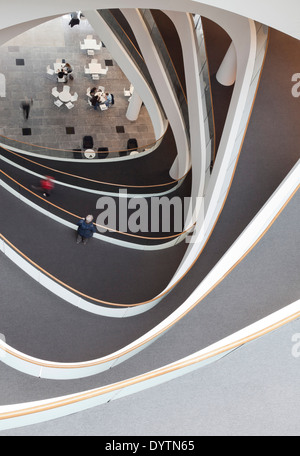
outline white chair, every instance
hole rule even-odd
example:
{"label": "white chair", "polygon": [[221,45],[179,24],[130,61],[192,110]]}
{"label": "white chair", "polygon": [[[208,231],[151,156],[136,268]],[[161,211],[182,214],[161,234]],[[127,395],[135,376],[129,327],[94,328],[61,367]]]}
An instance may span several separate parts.
{"label": "white chair", "polygon": [[62,82],[63,83],[67,82],[67,78],[65,75],[61,78],[57,76],[57,82]]}
{"label": "white chair", "polygon": [[88,49],[87,51],[87,55],[92,56],[94,55],[94,50]]}
{"label": "white chair", "polygon": [[70,92],[70,86],[66,85],[64,85],[63,88],[63,92]]}
{"label": "white chair", "polygon": [[130,89],[129,89],[132,96],[134,89],[134,88],[132,84],[130,85]]}
{"label": "white chair", "polygon": [[78,93],[76,91],[73,95],[72,97],[71,95],[71,100],[70,101],[72,102],[77,101],[78,97]]}
{"label": "white chair", "polygon": [[98,86],[98,90],[103,92],[104,94],[105,90],[105,87],[103,86]]}
{"label": "white chair", "polygon": [[66,103],[66,105],[68,109],[72,109],[74,106],[74,104],[70,102]]}
{"label": "white chair", "polygon": [[47,64],[47,74],[51,75],[51,76],[55,73],[54,69],[51,69],[49,64],[48,66]]}
{"label": "white chair", "polygon": [[58,98],[55,102],[54,100],[54,104],[58,107],[61,107],[63,104]]}
{"label": "white chair", "polygon": [[93,35],[87,35],[86,39],[89,40],[93,39]]}
{"label": "white chair", "polygon": [[84,67],[84,70],[85,74],[90,74],[90,69],[86,67]]}
{"label": "white chair", "polygon": [[59,95],[59,93],[56,87],[52,88],[52,95],[56,97],[60,96]]}
{"label": "white chair", "polygon": [[107,110],[109,108],[104,104],[100,104],[100,107],[101,111]]}
{"label": "white chair", "polygon": [[80,49],[82,50],[86,50],[86,48],[85,44],[80,42]]}
{"label": "white chair", "polygon": [[56,61],[56,63],[62,63],[62,59],[61,58],[57,58]]}
{"label": "white chair", "polygon": [[91,63],[98,63],[98,59],[91,59]]}
{"label": "white chair", "polygon": [[99,72],[99,74],[105,74],[106,75],[108,71],[108,67],[104,68],[102,68]]}
{"label": "white chair", "polygon": [[99,74],[92,74],[92,79],[95,80],[99,80],[100,79]]}
{"label": "white chair", "polygon": [[126,90],[124,87],[124,96],[126,97],[130,97],[131,95],[131,94],[130,90]]}

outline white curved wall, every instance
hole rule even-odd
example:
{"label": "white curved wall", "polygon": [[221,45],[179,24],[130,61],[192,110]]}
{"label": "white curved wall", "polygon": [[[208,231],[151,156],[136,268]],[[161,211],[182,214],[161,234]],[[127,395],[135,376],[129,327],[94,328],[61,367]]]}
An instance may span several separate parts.
{"label": "white curved wall", "polygon": [[123,7],[122,12],[127,20],[134,34],[150,74],[159,96],[173,133],[177,149],[177,156],[175,162],[171,167],[170,174],[173,179],[178,179],[185,175],[190,166],[189,145],[181,112],[171,86],[162,62],[145,23],[140,12],[136,9],[124,9]]}
{"label": "white curved wall", "polygon": [[[218,8],[224,12],[228,11],[254,20],[281,31],[300,40],[299,0],[287,0],[284,2],[281,0],[255,0],[244,2],[233,0],[208,0],[200,2],[197,0],[175,0],[164,3],[160,0],[123,0],[84,0],[84,6],[85,10],[93,10],[99,8],[142,8],[165,9],[176,11],[190,12],[194,12],[203,6],[208,6]],[[39,0],[26,0],[26,2],[20,0],[12,2],[5,3],[5,13],[0,16],[0,29],[9,27],[16,24],[39,18],[55,15],[61,15],[72,11],[81,10],[83,5],[82,0],[66,0],[62,2],[59,0],[53,0],[50,2],[42,2]]]}
{"label": "white curved wall", "polygon": [[[194,28],[194,24],[189,14],[169,11],[165,11],[173,23],[176,29],[181,43],[185,74],[190,133],[191,166],[193,171],[192,176],[192,186],[191,193],[194,201],[196,195],[201,198],[204,194],[205,172],[207,168],[206,147],[206,141],[204,115],[204,110],[202,94],[203,89],[199,74],[199,66],[197,50],[197,45]],[[186,226],[191,225],[191,220],[186,219]],[[194,207],[190,211],[193,215]]]}

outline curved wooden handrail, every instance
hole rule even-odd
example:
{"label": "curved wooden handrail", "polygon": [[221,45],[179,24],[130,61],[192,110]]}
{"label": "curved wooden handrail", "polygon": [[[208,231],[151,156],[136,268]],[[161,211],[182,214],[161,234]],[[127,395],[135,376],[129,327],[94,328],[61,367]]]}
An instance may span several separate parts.
{"label": "curved wooden handrail", "polygon": [[[146,301],[130,304],[126,304],[114,303],[98,299],[83,293],[66,284],[41,267],[22,252],[0,233],[0,238],[5,242],[27,261],[40,271],[60,285],[80,296],[86,298],[99,304],[103,304],[116,307],[127,307],[125,308],[135,307],[155,302],[155,301],[164,297],[174,288],[178,285],[189,272],[193,265],[192,265],[171,285],[170,285],[162,292],[155,297]],[[268,225],[260,235],[243,254],[206,293],[201,296],[186,312],[178,317],[176,321],[180,319],[194,307],[200,303],[217,285],[223,281],[248,254],[257,244],[263,237],[270,228],[293,197],[300,188],[300,183],[292,193],[279,210],[270,221]],[[194,262],[198,261],[196,258]]]}
{"label": "curved wooden handrail", "polygon": [[[166,240],[175,238],[187,233],[192,229],[195,223],[182,232],[171,235],[165,236],[157,236],[159,237],[151,236],[144,236],[117,230],[106,226],[100,225],[94,222],[93,224],[98,228],[102,228],[110,232],[131,237],[138,239],[151,240],[155,241],[156,240]],[[27,188],[23,185],[10,176],[2,170],[0,170],[0,173],[28,192],[36,197],[41,200],[45,202],[45,199],[31,190]],[[46,202],[53,207],[69,215],[70,215],[78,220],[82,218],[81,216],[73,213],[55,204],[48,200]]]}
{"label": "curved wooden handrail", "polygon": [[204,354],[195,354],[187,359],[185,358],[168,365],[162,367],[131,378],[119,381],[115,383],[90,390],[59,398],[52,401],[51,400],[24,408],[16,406],[14,410],[0,412],[0,421],[9,420],[14,418],[18,418],[55,409],[87,400],[88,400],[135,385],[172,373],[174,373],[202,362],[224,354],[270,333],[300,317],[300,312],[296,312],[270,325],[247,336],[241,338],[231,343],[210,351]]}
{"label": "curved wooden handrail", "polygon": [[99,184],[118,187],[142,189],[143,188],[153,188],[166,186],[177,183],[184,179],[191,171],[191,166],[189,169],[183,176],[177,179],[164,183],[158,184],[140,185],[140,186],[128,184],[121,184],[101,181],[65,172],[39,163],[15,152],[2,146],[1,147],[7,152],[33,164],[41,167],[52,172],[54,172],[78,179]]}
{"label": "curved wooden handrail", "polygon": [[[28,146],[48,150],[62,152],[73,152],[72,150],[68,149],[60,149],[47,146],[37,145],[24,141],[19,140],[5,136],[0,134],[0,138],[4,138],[7,140]],[[166,129],[165,132],[161,135],[162,136],[153,142],[145,145],[139,146],[138,149],[149,149],[154,146],[163,139],[163,138],[166,133]],[[123,149],[119,150],[105,151],[105,153],[110,153],[108,154],[114,153],[127,152],[131,150],[136,150],[135,148],[133,149]],[[102,151],[93,151],[97,154],[101,154],[104,152]],[[42,156],[44,157],[42,158],[48,158],[46,157]]]}

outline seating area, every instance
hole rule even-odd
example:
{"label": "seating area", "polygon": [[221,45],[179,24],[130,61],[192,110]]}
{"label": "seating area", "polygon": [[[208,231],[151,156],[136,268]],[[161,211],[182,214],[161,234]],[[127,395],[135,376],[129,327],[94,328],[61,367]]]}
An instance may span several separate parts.
{"label": "seating area", "polygon": [[137,138],[129,138],[127,142],[127,145],[126,150],[120,152],[120,157],[129,155],[127,154],[134,155],[138,154],[137,147],[138,149],[138,143],[136,139]]}
{"label": "seating area", "polygon": [[[47,24],[29,30],[0,47],[0,61],[6,64],[6,96],[1,98],[2,108],[6,118],[6,127],[2,132],[6,137],[44,147],[59,149],[62,157],[67,156],[67,151],[81,148],[81,141],[85,133],[94,137],[96,145],[109,147],[110,157],[119,156],[118,151],[126,149],[127,140],[131,137],[142,137],[139,142],[149,144],[155,141],[153,127],[146,107],[142,107],[139,118],[134,122],[130,122],[126,117],[128,101],[123,92],[124,88],[130,87],[130,83],[110,53],[108,48],[102,44],[100,50],[94,50],[95,55],[89,57],[86,52],[80,50],[79,44],[90,34],[98,44],[101,40],[85,18],[81,18],[80,27],[69,28],[69,16],[54,19],[51,26],[57,31],[52,48]],[[87,90],[94,85],[103,91],[114,94],[114,104],[107,109],[103,107],[96,110],[88,104]],[[99,80],[93,80],[91,74],[85,75],[84,70],[93,59],[97,59],[102,69],[108,68],[107,74],[99,74]],[[18,100],[23,99],[25,95],[33,100],[28,120],[24,121]],[[57,71],[68,63],[72,68],[72,72],[67,74],[67,82],[57,82]],[[23,59],[25,64],[16,68],[16,59]],[[46,46],[37,47],[39,42],[46,42]],[[60,98],[67,95],[71,98],[65,101]],[[65,86],[69,87],[69,94],[63,91]],[[21,122],[16,129],[16,118]],[[27,69],[34,68],[34,74]],[[63,38],[60,42],[60,33]]]}
{"label": "seating area", "polygon": [[[103,159],[109,156],[109,151],[108,147],[98,147],[95,151],[94,145],[94,141],[93,137],[89,135],[85,135],[82,140],[82,148],[74,149],[73,150],[73,157],[77,159]],[[98,152],[103,152],[101,153],[96,153]]]}
{"label": "seating area", "polygon": [[84,43],[80,42],[80,48],[81,50],[85,50],[87,51],[87,55],[94,55],[95,51],[94,53],[95,50],[100,50],[102,47],[102,43],[100,40],[98,44],[97,41],[97,40],[93,38],[93,35],[87,35],[83,42]]}

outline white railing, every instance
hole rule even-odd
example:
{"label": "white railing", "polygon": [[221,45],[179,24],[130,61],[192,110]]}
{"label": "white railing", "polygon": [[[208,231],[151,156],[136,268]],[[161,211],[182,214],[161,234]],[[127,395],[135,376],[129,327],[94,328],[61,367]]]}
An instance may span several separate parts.
{"label": "white railing", "polygon": [[[281,212],[295,194],[300,187],[300,159],[290,173],[243,232],[199,285],[177,309],[158,325],[130,344],[107,356],[87,362],[79,363],[55,363],[30,357],[15,350],[0,340],[0,346],[5,353],[2,360],[10,366],[32,375],[44,378],[61,379],[81,378],[101,372],[123,362],[143,349],[153,342],[204,299],[247,255],[268,230]],[[57,285],[48,278],[44,278],[39,282],[44,286],[48,285],[49,289],[55,293],[59,294],[61,290],[56,289]],[[135,308],[129,308],[121,315],[120,310],[110,309],[110,317],[115,311],[118,316],[127,317],[136,312]],[[71,303],[91,312],[76,295],[77,303]],[[154,306],[159,296],[145,304],[146,309]],[[6,249],[3,239],[0,243],[0,250],[6,253]],[[16,255],[16,262],[20,261],[16,252],[12,252],[11,260]],[[40,281],[39,277],[35,276],[35,280]],[[140,311],[146,310],[139,306]]]}
{"label": "white railing", "polygon": [[[135,377],[130,378],[108,385],[74,394],[38,401],[0,406],[0,430],[5,430],[42,422],[62,417],[94,407],[138,392],[182,376],[213,362],[221,358],[237,348],[261,337],[266,336],[275,330],[291,322],[300,317],[300,301],[296,301],[288,306],[225,338],[187,357],[160,368]],[[4,351],[3,356],[7,356]]]}

